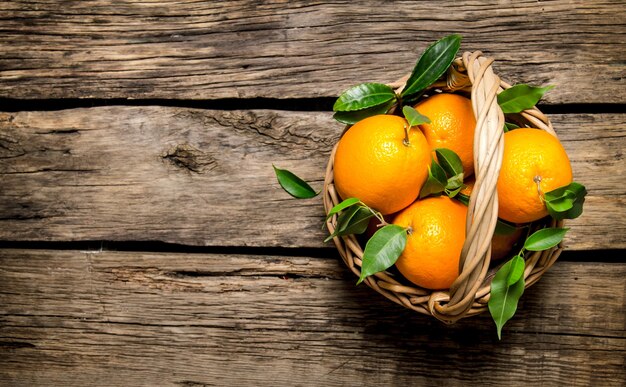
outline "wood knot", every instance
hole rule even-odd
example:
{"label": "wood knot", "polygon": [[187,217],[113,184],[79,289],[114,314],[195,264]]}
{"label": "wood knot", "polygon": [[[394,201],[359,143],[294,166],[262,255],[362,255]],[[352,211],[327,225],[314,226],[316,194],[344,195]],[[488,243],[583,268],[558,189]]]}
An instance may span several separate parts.
{"label": "wood knot", "polygon": [[212,170],[217,167],[217,162],[214,157],[207,153],[188,144],[178,144],[178,145],[170,149],[162,158],[177,167],[196,173],[204,173]]}

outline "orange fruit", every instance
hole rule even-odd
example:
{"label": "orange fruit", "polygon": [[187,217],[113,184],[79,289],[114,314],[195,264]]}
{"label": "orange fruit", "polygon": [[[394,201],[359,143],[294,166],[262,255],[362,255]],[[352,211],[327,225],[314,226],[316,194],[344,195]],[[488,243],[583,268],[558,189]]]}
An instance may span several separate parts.
{"label": "orange fruit", "polygon": [[406,247],[396,263],[398,270],[410,281],[421,287],[429,289],[447,289],[459,275],[459,261],[462,248],[465,241],[465,224],[467,213],[467,207],[459,202],[446,196],[430,197],[415,202],[396,216],[393,223],[402,227],[411,227],[407,240]]}
{"label": "orange fruit", "polygon": [[471,100],[460,95],[444,93],[433,95],[414,106],[421,114],[427,116],[432,123],[419,125],[432,149],[439,148],[448,148],[455,152],[461,159],[465,178],[473,173],[473,145],[476,122],[472,108]]}
{"label": "orange fruit", "polygon": [[511,253],[513,247],[521,237],[523,233],[523,228],[516,228],[516,230],[509,234],[494,234],[492,238],[491,245],[491,260],[494,261],[499,260],[503,258],[509,258],[511,257],[509,253]]}
{"label": "orange fruit", "polygon": [[497,185],[499,208],[499,217],[512,223],[526,223],[535,221],[549,215],[543,200],[542,194],[572,183],[572,171],[569,159],[563,147],[556,137],[542,130],[527,128],[521,128],[504,133],[504,151],[501,169]]}
{"label": "orange fruit", "polygon": [[339,141],[334,160],[334,174],[335,186],[341,198],[355,197],[384,214],[394,213],[410,205],[418,196],[421,188],[427,177],[431,159],[429,147],[421,131],[416,127],[409,129],[408,144],[405,144],[405,129],[409,125],[404,118],[391,115],[376,115],[362,120],[348,129]]}

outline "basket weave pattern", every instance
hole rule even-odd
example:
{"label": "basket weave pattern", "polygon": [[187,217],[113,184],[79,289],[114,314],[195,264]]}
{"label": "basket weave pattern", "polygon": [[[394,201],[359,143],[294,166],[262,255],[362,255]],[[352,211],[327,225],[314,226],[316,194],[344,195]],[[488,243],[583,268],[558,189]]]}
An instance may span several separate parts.
{"label": "basket weave pattern", "polygon": [[[466,52],[462,57],[455,60],[447,73],[447,81],[430,86],[441,91],[471,93],[472,106],[476,121],[474,144],[474,165],[476,181],[470,199],[466,224],[466,239],[460,258],[459,276],[448,291],[434,291],[418,287],[390,272],[381,272],[367,278],[364,282],[390,300],[421,313],[433,316],[446,323],[453,323],[460,319],[485,312],[490,293],[490,283],[496,270],[490,267],[491,241],[497,222],[498,204],[496,185],[502,161],[504,143],[503,136],[504,116],[497,102],[497,93],[512,86],[500,80],[492,68],[493,60],[485,57],[478,51],[473,53]],[[533,285],[555,261],[562,250],[562,244],[552,249],[526,254],[525,287]],[[333,238],[334,242],[345,264],[359,277],[364,249],[354,235]],[[326,212],[341,201],[334,187],[333,164],[336,145],[330,156],[326,172],[324,187],[324,204]],[[520,113],[519,118],[536,128],[544,130],[557,137],[548,118],[535,107]],[[337,219],[336,214],[326,222],[330,234],[335,230]],[[406,82],[405,78],[390,85],[400,92]],[[562,221],[551,220],[550,227],[562,227]]]}

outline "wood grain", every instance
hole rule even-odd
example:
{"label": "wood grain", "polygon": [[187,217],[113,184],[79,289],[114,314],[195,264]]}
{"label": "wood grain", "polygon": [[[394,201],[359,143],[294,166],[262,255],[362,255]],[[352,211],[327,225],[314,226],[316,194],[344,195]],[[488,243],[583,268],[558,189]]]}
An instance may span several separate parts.
{"label": "wood grain", "polygon": [[499,74],[508,81],[558,85],[545,99],[545,103],[624,103],[626,48],[626,8],[614,2],[579,0],[575,1],[455,2],[453,6],[436,1],[397,1],[382,7],[379,2],[311,1],[229,1],[212,2],[156,0],[138,2],[99,0],[74,2],[5,0],[0,6],[0,97],[19,98],[152,98],[181,99],[334,97],[349,86],[366,81],[391,82],[410,72],[421,52],[433,41],[451,33],[461,33],[464,38],[461,50],[481,50],[498,59],[496,67]]}
{"label": "wood grain", "polygon": [[[193,245],[236,246],[322,247],[324,236],[322,199],[295,200],[282,191],[275,179],[272,164],[293,171],[320,189],[328,156],[342,129],[326,112],[248,111],[223,111],[157,107],[103,107],[52,112],[3,113],[0,118],[0,240],[73,241],[77,240],[160,241]],[[589,192],[583,217],[569,223],[572,229],[566,242],[568,249],[626,249],[625,207],[621,182],[625,180],[623,153],[625,145],[624,114],[554,115],[553,121],[571,158],[576,180],[585,183]]]}
{"label": "wood grain", "polygon": [[354,287],[355,279],[336,258],[279,257],[265,256],[23,250],[0,250],[0,383],[9,384],[203,385],[265,385],[270,379],[273,385],[444,385],[467,384],[477,380],[489,385],[521,380],[526,384],[586,386],[590,385],[621,386],[625,382],[626,336],[625,290],[626,264],[560,262],[524,294],[518,313],[505,328],[502,342],[498,342],[492,322],[487,314],[448,326],[396,306],[364,286]]}

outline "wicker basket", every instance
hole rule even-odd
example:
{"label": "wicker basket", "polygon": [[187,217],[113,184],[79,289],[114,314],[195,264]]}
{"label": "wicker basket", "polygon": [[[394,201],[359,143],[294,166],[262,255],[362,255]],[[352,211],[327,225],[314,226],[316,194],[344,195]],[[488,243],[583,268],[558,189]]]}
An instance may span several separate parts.
{"label": "wicker basket", "polygon": [[[512,86],[499,79],[492,69],[493,60],[485,57],[478,51],[473,53],[466,52],[462,57],[455,60],[447,73],[447,82],[435,84],[430,88],[449,92],[470,93],[476,124],[474,143],[474,165],[476,180],[469,203],[466,225],[466,239],[460,258],[460,274],[448,291],[434,291],[418,287],[391,270],[370,276],[364,282],[390,300],[421,313],[431,315],[446,323],[453,323],[462,318],[472,316],[486,311],[490,293],[490,283],[498,267],[490,267],[491,248],[490,243],[497,222],[498,204],[496,185],[502,161],[504,116],[497,102],[497,93]],[[526,253],[525,286],[529,287],[536,282],[558,257],[563,247],[560,245],[547,251]],[[363,249],[355,235],[334,238],[334,242],[346,265],[359,277],[361,268]],[[333,163],[336,145],[330,156],[326,172],[324,187],[324,204],[326,212],[341,201],[334,187]],[[549,119],[534,107],[517,115],[519,120],[556,136]],[[530,228],[549,227],[562,227],[562,221],[553,221],[549,224],[536,222]],[[326,222],[330,234],[335,230],[337,219],[336,214]],[[406,82],[405,78],[391,85],[400,92]]]}

